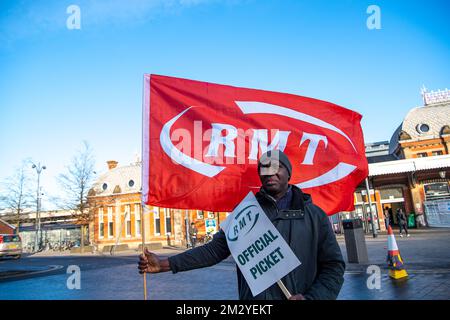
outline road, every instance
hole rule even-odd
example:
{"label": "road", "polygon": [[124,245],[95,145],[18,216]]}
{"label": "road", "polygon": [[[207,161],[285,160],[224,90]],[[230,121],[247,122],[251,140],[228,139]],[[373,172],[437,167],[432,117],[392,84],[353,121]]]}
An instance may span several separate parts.
{"label": "road", "polygon": [[[58,270],[23,279],[0,281],[0,299],[143,299],[143,285],[142,276],[137,273],[137,253],[128,252],[117,256],[82,255],[76,256],[48,256],[38,255],[26,256],[19,260],[0,260],[0,271],[15,268],[34,268],[52,265],[61,266]],[[377,239],[366,238],[371,263],[381,266],[381,284],[379,288],[369,289],[366,284],[369,276],[366,272],[366,266],[348,264],[344,284],[338,299],[393,299],[450,299],[450,251],[448,245],[450,238],[450,230],[440,230],[431,232],[413,233],[411,238],[396,239],[406,264],[409,277],[404,281],[393,281],[388,276],[385,262],[386,252],[386,236],[381,236]],[[197,300],[232,300],[238,298],[235,264],[229,259],[215,266],[176,274],[166,273],[147,276],[149,299],[154,300],[164,299]],[[76,265],[81,269],[80,289],[68,289],[67,280],[72,275],[65,272],[70,265]],[[338,238],[345,258],[346,254],[343,238]],[[179,252],[182,250],[165,250],[162,254],[166,255]]]}

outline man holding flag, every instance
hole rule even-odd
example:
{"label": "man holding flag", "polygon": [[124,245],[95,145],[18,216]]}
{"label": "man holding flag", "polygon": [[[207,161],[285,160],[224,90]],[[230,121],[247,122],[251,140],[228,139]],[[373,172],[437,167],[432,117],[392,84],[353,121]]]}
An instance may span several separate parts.
{"label": "man holding flag", "polygon": [[[319,207],[313,204],[310,195],[302,192],[300,188],[288,183],[292,174],[292,166],[286,155],[282,151],[275,150],[266,152],[260,159],[258,165],[258,171],[262,186],[256,197],[264,211],[299,259],[302,260],[302,264],[287,275],[282,280],[287,289],[293,294],[290,299],[294,300],[315,299],[336,299],[343,283],[344,279],[345,264],[339,247],[327,216]],[[208,244],[162,260],[155,254],[148,251],[140,256],[139,267],[140,273],[148,272],[153,273],[168,271],[177,272],[211,266],[220,262],[230,255],[224,231],[220,230]],[[280,288],[275,284],[254,297],[246,281],[238,268],[238,277],[239,299],[244,300],[266,300],[283,299],[284,295]]]}
{"label": "man holding flag", "polygon": [[[237,263],[239,299],[336,299],[342,286],[345,264],[327,215],[354,209],[354,189],[369,173],[360,123],[361,114],[325,101],[283,93],[236,87],[156,75],[145,75],[143,101],[143,156],[142,189],[143,205],[171,208],[234,212],[221,224],[221,229],[208,244],[165,259],[145,250],[140,257],[139,273],[177,272],[210,266],[218,263],[232,254]],[[255,188],[260,190],[254,195]]]}

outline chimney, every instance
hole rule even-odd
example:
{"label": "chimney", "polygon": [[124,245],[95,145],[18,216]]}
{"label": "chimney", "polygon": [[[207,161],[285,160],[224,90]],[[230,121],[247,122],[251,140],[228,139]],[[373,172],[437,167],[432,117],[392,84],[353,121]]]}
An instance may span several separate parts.
{"label": "chimney", "polygon": [[118,162],[113,160],[109,160],[111,161],[107,161],[108,169],[111,170],[117,167]]}

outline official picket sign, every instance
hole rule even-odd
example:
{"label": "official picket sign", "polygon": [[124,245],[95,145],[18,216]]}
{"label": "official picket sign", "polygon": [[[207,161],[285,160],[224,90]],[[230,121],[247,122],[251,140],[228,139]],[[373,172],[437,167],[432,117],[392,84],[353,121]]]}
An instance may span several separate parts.
{"label": "official picket sign", "polygon": [[225,233],[229,249],[232,255],[246,280],[254,296],[265,290],[301,264],[301,263],[289,246],[264,212],[253,193],[249,192],[245,198],[241,202],[221,225]]}

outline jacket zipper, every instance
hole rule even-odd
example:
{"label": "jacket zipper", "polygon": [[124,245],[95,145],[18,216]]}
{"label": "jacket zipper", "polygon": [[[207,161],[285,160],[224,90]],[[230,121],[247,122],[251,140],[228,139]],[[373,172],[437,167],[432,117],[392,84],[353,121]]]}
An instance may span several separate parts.
{"label": "jacket zipper", "polygon": [[[278,208],[275,201],[265,195],[264,195],[270,202],[271,203],[273,207],[275,207],[277,215],[278,216],[280,210]],[[290,247],[291,240],[292,228],[292,224],[290,221],[289,225],[289,229],[288,246]],[[264,298],[268,299],[267,295],[269,294],[267,292],[265,295],[266,297]]]}

